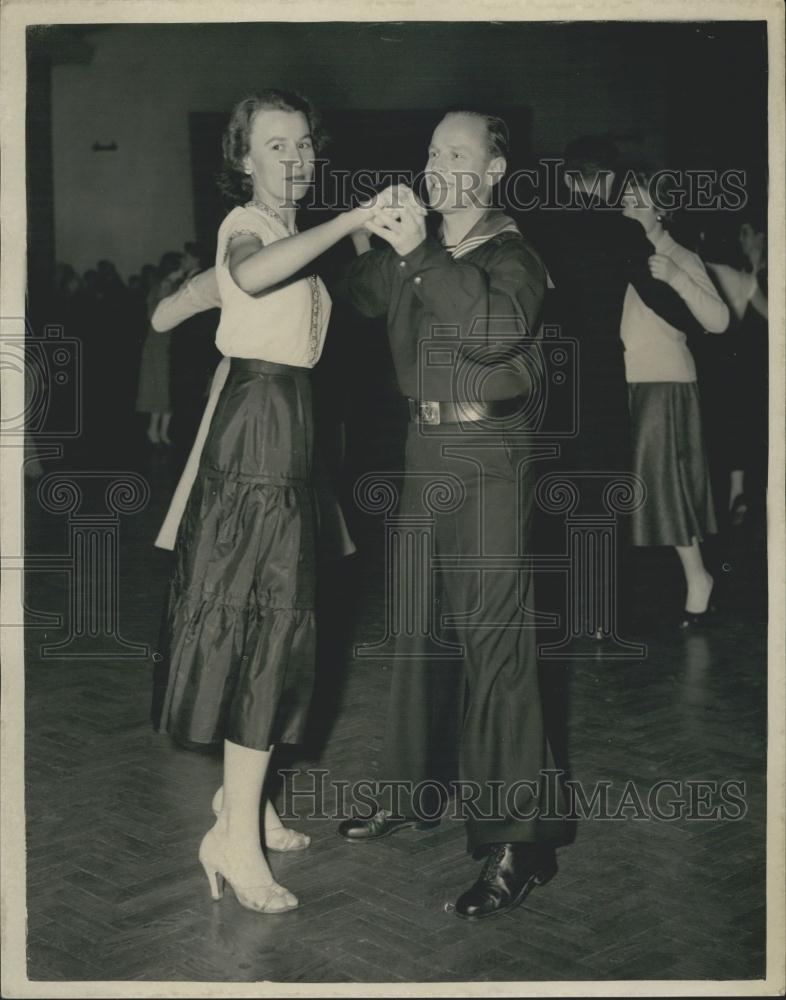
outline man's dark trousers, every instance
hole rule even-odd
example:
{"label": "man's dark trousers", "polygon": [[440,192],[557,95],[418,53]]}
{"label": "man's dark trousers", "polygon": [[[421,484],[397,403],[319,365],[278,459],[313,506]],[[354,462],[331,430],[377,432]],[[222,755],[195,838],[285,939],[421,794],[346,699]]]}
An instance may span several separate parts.
{"label": "man's dark trousers", "polygon": [[[434,600],[430,612],[434,632],[444,641],[458,643],[464,654],[426,658],[421,630],[398,638],[380,773],[381,780],[409,782],[408,789],[430,780],[447,787],[455,777],[480,789],[472,809],[466,809],[468,850],[474,852],[494,842],[530,842],[558,839],[563,829],[560,819],[523,818],[545,808],[562,811],[562,800],[546,793],[556,780],[541,773],[556,768],[544,731],[537,670],[532,574],[525,564],[533,504],[533,471],[528,461],[530,450],[519,434],[466,424],[409,424],[405,480],[399,515],[429,516],[428,490],[448,478],[464,494],[456,509],[433,513],[434,553],[437,557],[486,557],[489,569],[438,569],[434,574]],[[413,803],[407,790],[399,799],[400,814],[425,818],[445,805],[444,796],[425,791]],[[494,556],[513,557],[513,565],[494,568]],[[518,785],[513,812],[505,804]]]}

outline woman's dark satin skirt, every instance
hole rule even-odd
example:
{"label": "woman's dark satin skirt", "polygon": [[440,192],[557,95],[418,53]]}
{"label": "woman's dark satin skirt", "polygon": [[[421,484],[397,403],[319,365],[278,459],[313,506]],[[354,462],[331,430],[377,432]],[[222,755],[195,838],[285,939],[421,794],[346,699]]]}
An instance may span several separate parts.
{"label": "woman's dark satin skirt", "polygon": [[225,740],[263,751],[276,743],[300,743],[313,688],[315,649],[314,597],[315,587],[315,520],[312,481],[313,424],[310,373],[302,368],[234,358],[205,443],[198,474],[177,536],[175,562],[163,632],[164,661],[157,675],[168,677],[159,719],[154,697],[153,723],[183,743],[210,744]]}
{"label": "woman's dark satin skirt", "polygon": [[632,383],[628,386],[633,439],[633,470],[646,484],[646,501],[632,516],[633,544],[637,546],[690,546],[694,537],[701,541],[709,534],[717,532],[709,473],[702,432],[697,383],[662,382],[658,383]]}

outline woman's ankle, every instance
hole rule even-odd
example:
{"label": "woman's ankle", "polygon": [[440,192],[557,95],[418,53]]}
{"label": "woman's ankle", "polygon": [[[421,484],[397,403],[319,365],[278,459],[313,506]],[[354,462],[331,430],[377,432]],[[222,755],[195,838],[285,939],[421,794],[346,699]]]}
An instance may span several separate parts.
{"label": "woman's ankle", "polygon": [[701,579],[695,577],[690,580],[688,584],[686,600],[686,610],[692,613],[702,613],[707,608],[714,585],[714,577],[704,568]]}

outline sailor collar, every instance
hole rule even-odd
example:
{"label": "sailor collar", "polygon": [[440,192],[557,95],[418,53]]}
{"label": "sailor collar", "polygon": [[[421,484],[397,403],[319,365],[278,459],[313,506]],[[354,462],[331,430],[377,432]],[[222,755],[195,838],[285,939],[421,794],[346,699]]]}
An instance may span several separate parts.
{"label": "sailor collar", "polygon": [[[520,231],[514,220],[498,209],[491,209],[479,219],[462,240],[454,246],[443,246],[455,260],[471,252],[501,233],[512,232],[521,235]],[[547,269],[546,271],[546,281],[548,289],[554,289],[555,285]],[[444,232],[443,227],[440,223],[438,234],[440,241],[444,243]]]}
{"label": "sailor collar", "polygon": [[[444,246],[454,259],[461,257],[485,243],[501,233],[506,232],[520,233],[515,221],[499,210],[488,210],[473,226],[456,246]],[[442,225],[440,225],[439,232],[440,241],[444,242],[444,233]]]}

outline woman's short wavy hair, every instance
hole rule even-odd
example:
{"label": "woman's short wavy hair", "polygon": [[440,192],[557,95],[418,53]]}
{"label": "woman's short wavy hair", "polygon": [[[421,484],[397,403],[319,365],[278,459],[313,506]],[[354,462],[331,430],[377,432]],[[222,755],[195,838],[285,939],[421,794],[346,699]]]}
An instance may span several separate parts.
{"label": "woman's short wavy hair", "polygon": [[243,167],[243,160],[249,152],[251,131],[255,117],[261,110],[277,110],[302,113],[307,120],[314,148],[317,153],[325,146],[327,139],[316,110],[308,99],[297,93],[278,89],[265,89],[245,97],[235,105],[222,139],[223,167],[217,178],[218,188],[226,198],[235,203],[243,203],[249,200],[253,194],[253,184]]}

